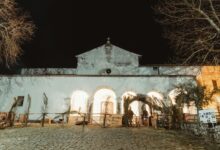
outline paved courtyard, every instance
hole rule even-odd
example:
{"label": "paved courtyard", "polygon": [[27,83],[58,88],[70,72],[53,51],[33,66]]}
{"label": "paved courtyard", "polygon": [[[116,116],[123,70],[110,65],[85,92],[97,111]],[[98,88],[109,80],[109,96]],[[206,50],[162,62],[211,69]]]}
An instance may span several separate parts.
{"label": "paved courtyard", "polygon": [[54,126],[50,127],[46,127],[42,128],[38,127],[15,128],[0,130],[0,150],[196,150],[215,149],[211,147],[204,143],[203,139],[181,134],[177,132],[169,130],[147,128],[143,127],[139,128],[106,128],[87,126],[83,130],[82,126],[66,127],[61,127]]}

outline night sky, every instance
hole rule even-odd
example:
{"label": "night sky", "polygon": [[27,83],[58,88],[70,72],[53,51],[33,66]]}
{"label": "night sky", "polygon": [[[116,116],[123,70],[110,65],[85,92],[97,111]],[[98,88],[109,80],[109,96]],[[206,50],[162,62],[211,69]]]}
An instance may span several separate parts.
{"label": "night sky", "polygon": [[75,55],[88,51],[105,43],[108,36],[110,37],[112,43],[122,48],[142,55],[141,61],[141,65],[160,64],[167,64],[168,63],[169,48],[167,42],[162,37],[162,30],[159,24],[155,22],[154,15],[149,0],[129,1],[125,0],[50,0],[16,0],[22,8],[30,13],[34,22],[37,27],[35,34],[31,42],[27,42],[23,45],[24,53],[19,61],[21,67],[65,67],[67,68],[76,67],[76,62]]}

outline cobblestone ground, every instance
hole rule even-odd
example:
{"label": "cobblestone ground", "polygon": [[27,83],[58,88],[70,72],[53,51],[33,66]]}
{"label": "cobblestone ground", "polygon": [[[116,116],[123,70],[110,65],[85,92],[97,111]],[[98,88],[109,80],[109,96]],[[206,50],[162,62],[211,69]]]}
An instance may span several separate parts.
{"label": "cobblestone ground", "polygon": [[158,129],[146,128],[106,128],[87,126],[82,131],[82,126],[66,127],[58,127],[53,126],[51,127],[46,127],[42,128],[38,127],[15,128],[0,130],[0,150],[197,150],[214,149],[206,145],[203,140],[193,137],[188,136],[175,131]]}

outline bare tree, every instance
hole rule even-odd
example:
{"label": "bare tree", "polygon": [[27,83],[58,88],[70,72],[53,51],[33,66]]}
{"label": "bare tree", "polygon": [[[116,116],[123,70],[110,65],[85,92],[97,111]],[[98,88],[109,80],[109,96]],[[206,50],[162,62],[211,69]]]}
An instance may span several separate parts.
{"label": "bare tree", "polygon": [[14,124],[15,119],[16,115],[16,113],[18,102],[18,98],[14,97],[14,99],[13,104],[12,104],[8,114],[7,119],[8,122],[10,127],[12,127]]}
{"label": "bare tree", "polygon": [[2,63],[9,67],[17,62],[17,60],[22,53],[21,45],[22,45],[24,41],[30,40],[33,34],[35,27],[27,13],[22,12],[22,10],[18,8],[17,3],[13,0],[1,0],[0,3],[0,63]]}
{"label": "bare tree", "polygon": [[30,111],[31,103],[31,98],[29,94],[28,93],[27,105],[27,109],[25,113],[25,126],[27,127],[28,122],[29,118]]}
{"label": "bare tree", "polygon": [[48,113],[47,110],[48,112],[48,98],[44,92],[43,94],[43,105],[41,109],[42,117],[41,126],[44,127],[45,118]]}
{"label": "bare tree", "polygon": [[171,46],[174,50],[175,55],[173,59],[174,63],[191,64],[220,64],[220,10],[220,0],[157,0],[154,9],[157,14],[157,20],[163,25],[164,29],[164,37],[170,41]]}

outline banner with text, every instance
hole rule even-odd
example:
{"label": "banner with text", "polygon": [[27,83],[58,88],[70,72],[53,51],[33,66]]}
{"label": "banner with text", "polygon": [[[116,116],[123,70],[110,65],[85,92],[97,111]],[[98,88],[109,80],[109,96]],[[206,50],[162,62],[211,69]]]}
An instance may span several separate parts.
{"label": "banner with text", "polygon": [[205,123],[216,123],[217,122],[216,118],[215,111],[214,109],[207,109],[203,110],[199,110],[199,116],[200,122]]}

